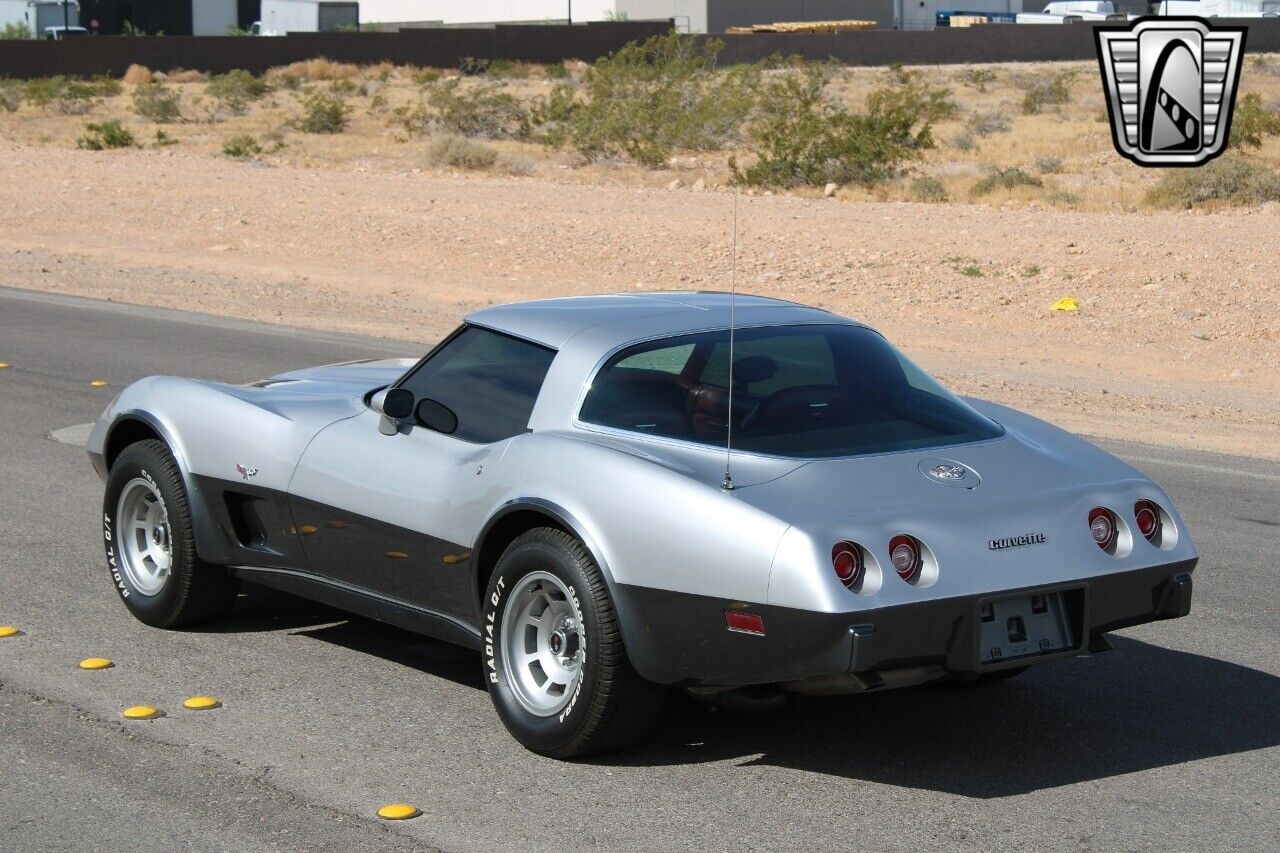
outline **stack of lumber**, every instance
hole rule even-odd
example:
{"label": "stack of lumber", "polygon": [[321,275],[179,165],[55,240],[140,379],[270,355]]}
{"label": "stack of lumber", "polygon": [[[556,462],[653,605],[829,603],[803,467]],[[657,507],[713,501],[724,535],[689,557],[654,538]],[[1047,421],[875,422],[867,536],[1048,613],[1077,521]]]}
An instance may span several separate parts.
{"label": "stack of lumber", "polygon": [[952,15],[949,20],[949,24],[951,28],[962,27],[967,27],[989,23],[990,19],[986,16],[974,15]]}
{"label": "stack of lumber", "polygon": [[834,33],[851,30],[875,29],[877,25],[875,21],[863,20],[831,20],[827,21],[797,22],[778,22],[767,24],[758,24],[747,27],[728,27],[725,33],[734,34],[771,33]]}

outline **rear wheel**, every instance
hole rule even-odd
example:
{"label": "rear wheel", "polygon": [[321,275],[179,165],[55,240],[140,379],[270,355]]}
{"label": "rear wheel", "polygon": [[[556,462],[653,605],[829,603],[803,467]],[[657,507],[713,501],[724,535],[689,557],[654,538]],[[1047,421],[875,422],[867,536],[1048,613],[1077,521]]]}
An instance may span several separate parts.
{"label": "rear wheel", "polygon": [[491,697],[506,727],[527,749],[556,758],[573,758],[622,748],[649,731],[661,707],[666,688],[643,680],[631,667],[624,648],[617,617],[601,574],[592,557],[577,540],[560,530],[542,527],[523,534],[510,545],[496,566],[484,600],[485,670]]}
{"label": "rear wheel", "polygon": [[146,624],[166,628],[179,628],[218,617],[233,605],[239,584],[223,567],[206,564],[197,557],[189,502],[177,463],[163,441],[147,440],[128,446],[114,462],[106,486],[103,508],[103,534],[108,566],[117,592],[133,615]]}

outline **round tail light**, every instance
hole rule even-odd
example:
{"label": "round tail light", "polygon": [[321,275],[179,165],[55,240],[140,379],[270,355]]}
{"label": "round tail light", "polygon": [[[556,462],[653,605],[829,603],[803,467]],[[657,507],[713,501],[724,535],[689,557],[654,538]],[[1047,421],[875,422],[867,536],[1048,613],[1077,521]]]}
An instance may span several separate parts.
{"label": "round tail light", "polygon": [[861,549],[854,542],[842,541],[835,544],[832,549],[832,564],[837,577],[846,588],[854,588],[862,581],[864,573],[864,563],[862,557]]}
{"label": "round tail light", "polygon": [[1106,550],[1116,541],[1117,529],[1115,519],[1111,511],[1105,508],[1099,507],[1090,511],[1088,518],[1090,532],[1093,539],[1100,548]]}
{"label": "round tail light", "polygon": [[915,539],[907,535],[899,535],[892,538],[889,544],[890,559],[898,575],[904,580],[910,582],[914,580],[918,575],[922,565],[920,550],[919,546]]}
{"label": "round tail light", "polygon": [[1159,508],[1154,502],[1147,500],[1140,500],[1134,505],[1135,518],[1138,529],[1147,540],[1153,542],[1158,538],[1161,531],[1161,521]]}

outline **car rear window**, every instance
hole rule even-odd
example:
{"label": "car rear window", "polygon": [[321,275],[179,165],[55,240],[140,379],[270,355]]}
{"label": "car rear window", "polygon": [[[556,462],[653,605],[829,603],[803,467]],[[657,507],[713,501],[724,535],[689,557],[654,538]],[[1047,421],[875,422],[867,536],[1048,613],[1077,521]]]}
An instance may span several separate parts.
{"label": "car rear window", "polygon": [[736,330],[733,348],[733,394],[730,414],[729,331],[721,330],[653,341],[626,348],[610,358],[594,379],[579,414],[579,421],[645,434],[717,446],[724,445],[731,420],[734,448],[765,454],[801,458],[824,458],[941,447],[999,437],[1004,429],[947,391],[872,330],[855,325],[828,325],[763,327]]}

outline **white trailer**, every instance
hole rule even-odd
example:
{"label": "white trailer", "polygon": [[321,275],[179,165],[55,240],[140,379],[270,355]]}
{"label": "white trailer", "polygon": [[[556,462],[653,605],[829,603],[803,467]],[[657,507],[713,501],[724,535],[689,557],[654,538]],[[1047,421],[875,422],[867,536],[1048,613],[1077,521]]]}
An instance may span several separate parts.
{"label": "white trailer", "polygon": [[67,3],[64,16],[64,4],[59,0],[0,0],[0,26],[17,23],[26,25],[31,38],[43,38],[47,28],[69,26],[76,29],[79,25],[79,4],[73,0]]}
{"label": "white trailer", "polygon": [[332,2],[328,0],[262,0],[259,34],[264,35],[285,35],[291,32],[329,32],[350,27],[354,29],[359,23],[359,4],[355,2]]}
{"label": "white trailer", "polygon": [[1193,16],[1207,18],[1221,17],[1232,18],[1275,17],[1280,14],[1280,0],[1166,0],[1159,4],[1154,13],[1160,16]]}

